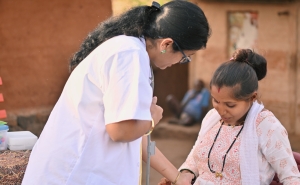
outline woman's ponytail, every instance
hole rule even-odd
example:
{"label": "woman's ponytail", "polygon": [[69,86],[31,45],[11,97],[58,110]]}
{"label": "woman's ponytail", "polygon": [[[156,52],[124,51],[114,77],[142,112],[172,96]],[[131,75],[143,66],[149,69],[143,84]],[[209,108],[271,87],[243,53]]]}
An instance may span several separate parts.
{"label": "woman's ponytail", "polygon": [[112,17],[101,23],[99,25],[95,30],[88,34],[87,38],[81,43],[80,50],[76,52],[73,56],[70,61],[70,69],[71,71],[98,46],[107,40],[113,37],[120,35],[134,36],[139,38],[144,36],[144,29],[151,29],[151,24],[155,19],[154,14],[156,14],[157,10],[155,7],[144,6],[140,6],[131,9],[128,11],[116,17]]}

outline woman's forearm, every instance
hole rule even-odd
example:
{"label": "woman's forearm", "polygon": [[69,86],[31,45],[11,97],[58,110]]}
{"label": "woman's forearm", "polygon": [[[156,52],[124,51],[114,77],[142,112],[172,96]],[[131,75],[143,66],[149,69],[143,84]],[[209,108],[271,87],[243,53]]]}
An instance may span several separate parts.
{"label": "woman's forearm", "polygon": [[126,120],[120,122],[108,124],[106,126],[106,130],[113,141],[118,142],[130,142],[135,140],[141,137],[151,129],[152,125],[152,121],[142,120]]}
{"label": "woman's forearm", "polygon": [[[172,181],[174,181],[176,178],[178,174],[178,171],[176,167],[162,154],[160,150],[156,147],[155,150],[155,155],[152,155],[150,159],[151,159],[150,162],[151,167],[161,174],[163,176]],[[144,162],[147,162],[147,155],[148,157],[147,148],[147,138],[145,135],[142,140],[142,158]]]}

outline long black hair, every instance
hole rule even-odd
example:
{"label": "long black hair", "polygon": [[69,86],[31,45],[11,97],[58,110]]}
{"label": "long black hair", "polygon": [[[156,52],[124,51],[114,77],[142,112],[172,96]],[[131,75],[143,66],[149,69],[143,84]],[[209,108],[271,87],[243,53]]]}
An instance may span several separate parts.
{"label": "long black hair", "polygon": [[267,62],[265,58],[261,55],[249,49],[240,49],[235,52],[230,60],[226,62],[219,66],[213,75],[212,79],[210,83],[210,87],[213,85],[220,88],[224,86],[233,88],[233,97],[239,100],[244,100],[249,99],[253,92],[255,92],[258,88],[258,81],[262,79],[266,76],[267,70]]}
{"label": "long black hair", "polygon": [[[79,51],[75,53],[70,62],[70,69],[72,70],[98,46],[110,38],[120,35],[134,36],[139,38],[143,37],[155,39],[160,38],[173,38],[183,50],[198,50],[206,47],[207,40],[210,35],[210,28],[205,15],[201,9],[201,8],[191,2],[175,0],[167,3],[160,7],[160,6],[157,2],[151,6],[141,6],[135,7],[118,16],[112,17],[101,23],[98,26],[95,30],[88,34],[87,38],[82,43]],[[173,49],[178,52],[178,47],[173,44]]]}

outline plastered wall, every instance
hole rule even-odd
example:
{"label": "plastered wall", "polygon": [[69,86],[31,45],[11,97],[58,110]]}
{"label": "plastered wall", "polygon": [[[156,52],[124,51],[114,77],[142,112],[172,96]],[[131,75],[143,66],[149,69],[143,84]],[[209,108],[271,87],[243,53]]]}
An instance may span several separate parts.
{"label": "plastered wall", "polygon": [[27,0],[16,0],[12,1],[6,0],[0,0],[0,75],[2,78],[3,84],[0,89],[4,96],[4,102],[0,104],[0,109],[6,109],[8,115],[7,119],[12,126],[17,116],[21,115],[48,114],[51,110],[56,102],[69,75],[68,62],[73,53],[79,49],[80,44],[89,32],[95,28],[98,23],[112,15],[111,1],[105,0],[91,0],[87,1],[73,0],[55,0],[49,1]]}

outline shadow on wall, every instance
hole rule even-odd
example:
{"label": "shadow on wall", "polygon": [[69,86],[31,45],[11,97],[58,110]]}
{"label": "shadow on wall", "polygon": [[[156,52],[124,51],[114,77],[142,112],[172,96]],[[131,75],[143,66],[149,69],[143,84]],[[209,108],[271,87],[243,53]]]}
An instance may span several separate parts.
{"label": "shadow on wall", "polygon": [[38,115],[24,116],[18,116],[17,118],[17,122],[16,126],[10,126],[9,131],[24,131],[24,130],[32,132],[34,134],[39,137],[48,119],[49,115],[50,114],[36,114]]}

